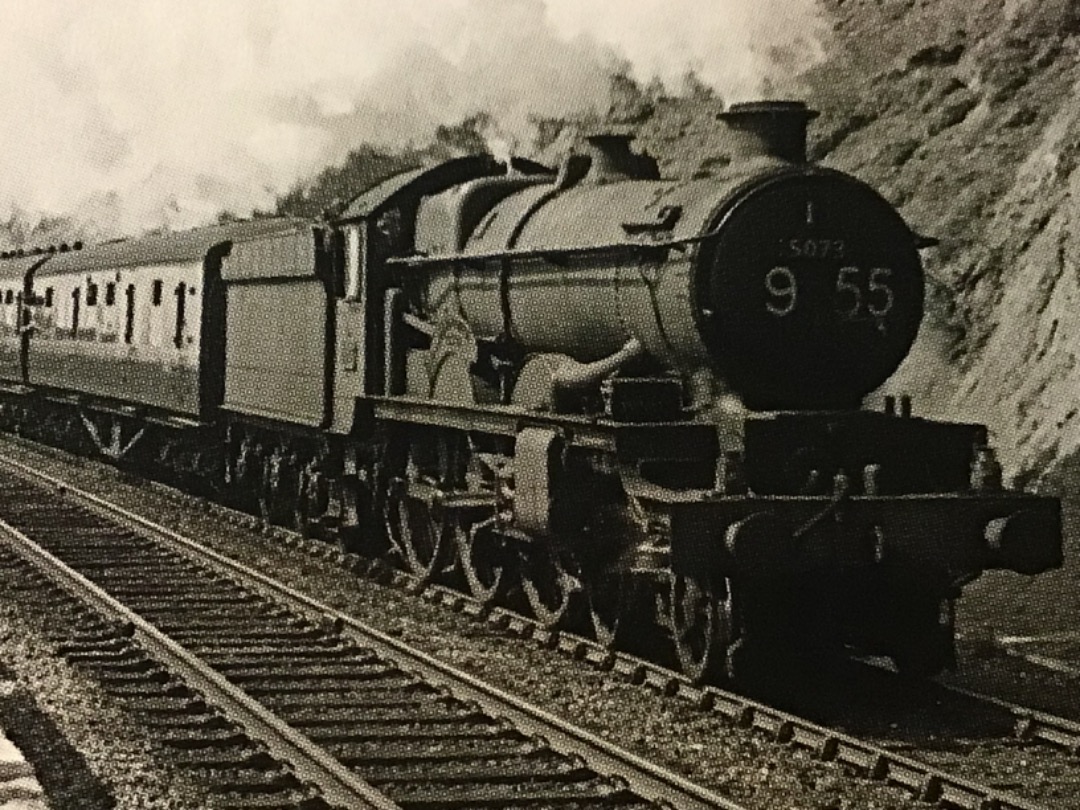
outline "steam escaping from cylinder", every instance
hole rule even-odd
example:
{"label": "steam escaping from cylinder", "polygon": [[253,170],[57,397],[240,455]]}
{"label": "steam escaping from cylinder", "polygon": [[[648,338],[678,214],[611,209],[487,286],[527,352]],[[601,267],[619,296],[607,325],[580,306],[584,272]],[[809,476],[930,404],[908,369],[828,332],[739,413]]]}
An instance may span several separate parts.
{"label": "steam escaping from cylinder", "polygon": [[[128,234],[151,228],[183,228],[212,221],[225,209],[244,216],[254,208],[272,208],[277,195],[364,143],[393,148],[428,143],[434,128],[483,111],[491,114],[489,139],[507,153],[529,153],[535,116],[574,116],[590,110],[604,114],[610,103],[610,75],[621,70],[643,86],[656,78],[675,93],[688,70],[727,101],[754,97],[819,60],[828,28],[814,0],[437,0],[237,0],[225,4],[204,0],[118,0],[108,3],[71,3],[60,0],[0,0],[5,25],[0,30],[0,100],[6,113],[0,119],[0,226],[17,208],[30,223],[48,213],[94,224],[97,235]],[[14,247],[1,231],[0,243]]]}

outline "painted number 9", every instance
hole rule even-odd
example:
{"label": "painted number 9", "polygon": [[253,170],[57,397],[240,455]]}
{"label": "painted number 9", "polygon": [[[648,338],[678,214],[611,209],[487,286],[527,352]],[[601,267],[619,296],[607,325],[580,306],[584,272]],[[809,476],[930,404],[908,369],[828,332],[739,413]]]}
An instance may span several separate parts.
{"label": "painted number 9", "polygon": [[765,303],[768,311],[775,316],[784,317],[794,311],[797,301],[797,283],[793,273],[788,267],[778,266],[771,269],[765,277],[766,290],[772,298]]}

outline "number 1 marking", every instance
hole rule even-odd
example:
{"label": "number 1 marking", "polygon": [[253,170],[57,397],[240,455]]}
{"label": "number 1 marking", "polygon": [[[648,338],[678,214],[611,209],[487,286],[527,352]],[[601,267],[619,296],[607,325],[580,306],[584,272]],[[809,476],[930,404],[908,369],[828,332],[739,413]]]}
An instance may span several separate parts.
{"label": "number 1 marking", "polygon": [[814,225],[814,214],[813,201],[808,200],[806,203],[806,225]]}

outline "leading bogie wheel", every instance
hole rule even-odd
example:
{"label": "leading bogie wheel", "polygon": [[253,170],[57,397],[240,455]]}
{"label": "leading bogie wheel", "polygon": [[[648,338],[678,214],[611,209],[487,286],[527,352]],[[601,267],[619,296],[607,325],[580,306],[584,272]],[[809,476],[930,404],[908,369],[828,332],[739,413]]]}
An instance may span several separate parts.
{"label": "leading bogie wheel", "polygon": [[730,628],[721,609],[721,601],[714,587],[695,578],[673,573],[668,584],[665,604],[660,607],[667,615],[661,617],[670,632],[674,655],[683,674],[695,683],[714,680],[722,673]]}
{"label": "leading bogie wheel", "polygon": [[608,649],[615,649],[620,637],[620,630],[632,600],[630,591],[632,583],[628,575],[618,571],[602,573],[590,579],[588,591],[588,604],[594,637],[599,644]]}
{"label": "leading bogie wheel", "polygon": [[897,641],[891,656],[898,671],[906,677],[917,680],[930,678],[955,665],[955,607],[952,599],[925,600],[911,607],[912,621]]}

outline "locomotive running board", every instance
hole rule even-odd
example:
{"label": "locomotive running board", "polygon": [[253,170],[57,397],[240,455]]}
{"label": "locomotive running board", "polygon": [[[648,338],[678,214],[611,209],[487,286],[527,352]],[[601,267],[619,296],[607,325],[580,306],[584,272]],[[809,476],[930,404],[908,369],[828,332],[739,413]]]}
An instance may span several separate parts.
{"label": "locomotive running board", "polygon": [[616,423],[608,424],[582,416],[539,413],[512,406],[459,404],[409,397],[362,397],[358,403],[367,412],[360,417],[363,424],[372,425],[378,420],[430,425],[515,437],[522,426],[563,427],[573,429],[578,443],[590,445],[598,449],[611,450],[611,429]]}
{"label": "locomotive running board", "polygon": [[370,396],[358,398],[358,421],[363,432],[371,430],[378,421],[388,421],[515,437],[526,427],[558,430],[568,445],[635,457],[647,446],[654,451],[662,449],[662,457],[686,456],[688,448],[697,448],[688,455],[699,455],[701,447],[710,447],[716,440],[716,425],[690,421],[640,422],[624,422],[572,414],[555,414],[502,405],[456,404],[409,397],[388,397]]}

